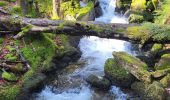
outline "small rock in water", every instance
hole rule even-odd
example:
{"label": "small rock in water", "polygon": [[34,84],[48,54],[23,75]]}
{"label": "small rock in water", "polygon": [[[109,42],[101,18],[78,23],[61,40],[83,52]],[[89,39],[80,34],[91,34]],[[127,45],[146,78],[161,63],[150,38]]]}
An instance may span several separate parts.
{"label": "small rock in water", "polygon": [[91,75],[90,74],[86,80],[86,81],[92,85],[94,87],[99,88],[97,89],[108,90],[110,88],[111,84],[109,80],[103,77],[97,76],[92,74]]}

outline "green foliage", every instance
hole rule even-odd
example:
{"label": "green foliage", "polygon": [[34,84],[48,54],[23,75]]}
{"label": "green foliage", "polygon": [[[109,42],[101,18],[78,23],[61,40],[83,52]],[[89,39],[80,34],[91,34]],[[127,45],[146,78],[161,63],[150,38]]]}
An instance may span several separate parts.
{"label": "green foliage", "polygon": [[18,77],[15,77],[17,76],[12,73],[9,73],[5,71],[2,73],[2,78],[9,81],[17,81],[18,79]]}
{"label": "green foliage", "polygon": [[13,6],[11,9],[10,13],[15,14],[22,15],[22,8],[19,6]]}
{"label": "green foliage", "polygon": [[129,17],[129,23],[140,23],[144,21],[144,19],[143,15],[137,14],[131,14]]}
{"label": "green foliage", "polygon": [[12,61],[16,61],[17,59],[18,58],[14,55],[10,53],[6,55],[5,54],[5,58]]}
{"label": "green foliage", "polygon": [[7,3],[2,1],[0,1],[0,7],[3,7],[7,5]]}
{"label": "green foliage", "polygon": [[0,100],[16,100],[17,96],[20,92],[21,87],[19,85],[15,85],[13,86],[9,86],[2,88],[0,88]]}
{"label": "green foliage", "polygon": [[166,21],[170,16],[170,11],[169,13],[170,9],[170,5],[169,7],[170,3],[170,0],[162,0],[164,1],[160,4],[162,5],[158,7],[156,11],[155,9],[155,14],[156,12],[155,17],[155,23],[162,24],[164,24]]}
{"label": "green foliage", "polygon": [[91,11],[91,10],[94,6],[92,1],[89,1],[86,7],[81,8],[79,4],[79,1],[77,0],[73,0],[75,1],[71,1],[63,2],[61,5],[61,9],[64,13],[65,18],[67,16],[71,16],[76,19],[80,19],[81,18],[89,12]]}
{"label": "green foliage", "polygon": [[147,41],[151,38],[156,41],[160,41],[169,40],[170,38],[170,34],[169,36],[170,30],[170,26],[168,25],[164,25],[149,23],[144,23],[140,26],[129,27],[127,30],[127,34],[129,38],[133,38],[133,39],[141,41],[141,43],[145,43]]}
{"label": "green foliage", "polygon": [[146,8],[146,0],[132,0],[131,7],[131,9],[138,11],[144,11]]}
{"label": "green foliage", "polygon": [[[50,66],[49,67],[50,62],[55,54],[55,49],[56,51],[57,47],[51,39],[49,38],[44,34],[39,34],[38,36],[38,34],[33,36],[32,35],[28,35],[25,37],[24,37],[26,41],[27,46],[22,49],[23,53],[26,58],[30,63],[33,69],[40,69],[38,70],[42,69],[45,70],[49,68]],[[32,43],[31,44],[31,45],[28,44]]]}

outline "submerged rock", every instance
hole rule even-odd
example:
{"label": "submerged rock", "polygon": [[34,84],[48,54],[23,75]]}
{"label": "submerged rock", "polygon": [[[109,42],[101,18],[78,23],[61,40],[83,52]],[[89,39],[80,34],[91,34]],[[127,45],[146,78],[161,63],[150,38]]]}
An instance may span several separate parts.
{"label": "submerged rock", "polygon": [[120,66],[119,65],[115,59],[111,58],[110,58],[106,61],[104,69],[105,75],[112,83],[113,84],[118,86],[127,87],[128,87],[134,82],[135,78],[132,74],[127,71],[124,67]]}
{"label": "submerged rock", "polygon": [[151,84],[146,84],[142,82],[136,82],[132,84],[131,88],[139,95],[142,100],[165,100],[165,96],[166,94],[165,90],[159,82],[156,81]]}
{"label": "submerged rock", "polygon": [[124,52],[113,52],[113,54],[114,58],[117,63],[117,65],[121,66],[134,76],[139,80],[146,83],[150,83],[151,81],[151,74],[147,71],[147,67],[148,68],[146,64],[139,59],[128,54]]}
{"label": "submerged rock", "polygon": [[91,75],[90,74],[86,80],[86,81],[92,85],[94,87],[99,88],[97,89],[108,90],[110,88],[111,84],[109,80],[103,77],[99,76],[97,76],[92,74]]}

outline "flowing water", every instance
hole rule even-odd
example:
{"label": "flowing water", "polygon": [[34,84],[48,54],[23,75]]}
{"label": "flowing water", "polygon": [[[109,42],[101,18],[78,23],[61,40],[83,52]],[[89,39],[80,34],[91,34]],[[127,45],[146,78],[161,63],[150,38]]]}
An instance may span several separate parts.
{"label": "flowing water", "polygon": [[[69,67],[75,70],[69,72],[65,71],[66,73],[59,75],[57,80],[58,84],[57,83],[57,88],[50,85],[46,86],[46,87],[41,93],[37,94],[36,99],[37,100],[126,100],[128,94],[127,94],[120,90],[120,88],[115,86],[112,86],[109,91],[102,91],[96,90],[90,87],[90,86],[85,80],[89,74],[94,74],[102,76],[104,75],[104,64],[106,60],[107,59],[112,57],[112,52],[115,51],[124,51],[129,53],[130,54],[135,54],[134,50],[129,49],[131,48],[131,44],[129,42],[121,41],[123,40],[107,39],[100,38],[93,36],[89,36],[91,37],[84,37],[80,40],[79,47],[82,52],[82,56],[78,62],[85,62],[85,64],[75,68]],[[99,21],[107,23],[128,23],[127,19],[115,13],[115,1],[117,0],[100,0],[100,5],[104,14],[100,17],[95,19],[95,21]]]}

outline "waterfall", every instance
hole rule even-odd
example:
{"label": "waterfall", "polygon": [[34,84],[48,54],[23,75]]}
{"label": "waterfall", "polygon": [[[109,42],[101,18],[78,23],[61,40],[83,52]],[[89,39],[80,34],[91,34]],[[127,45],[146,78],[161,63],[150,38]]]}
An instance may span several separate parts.
{"label": "waterfall", "polygon": [[[132,45],[128,42],[120,40],[110,39],[106,39],[93,36],[89,36],[91,37],[83,37],[80,41],[79,45],[80,49],[82,52],[82,57],[81,55],[80,61],[86,61],[87,63],[84,68],[80,68],[76,70],[71,74],[67,75],[68,79],[70,79],[74,80],[75,77],[77,77],[83,80],[85,79],[83,78],[92,73],[95,74],[100,75],[104,75],[104,64],[107,59],[111,57],[112,57],[112,52],[115,51],[124,51],[129,53],[133,53],[129,49],[131,46]],[[57,93],[53,92],[49,86],[48,86],[39,94],[38,95],[37,100],[94,100],[94,94],[97,94],[94,90],[89,87],[86,82],[82,82],[80,87],[74,88],[70,88],[63,91],[65,92]],[[127,19],[115,13],[115,10],[116,0],[101,0],[99,1],[103,12],[103,15],[98,18],[95,19],[95,21],[98,21],[108,23],[128,23]],[[127,95],[121,91],[118,87],[114,86],[112,86],[109,92],[102,95],[98,94],[99,97],[100,95],[100,100],[107,100],[111,98],[107,97],[108,94],[112,94],[115,96],[114,100],[126,100]]]}

